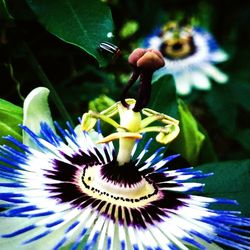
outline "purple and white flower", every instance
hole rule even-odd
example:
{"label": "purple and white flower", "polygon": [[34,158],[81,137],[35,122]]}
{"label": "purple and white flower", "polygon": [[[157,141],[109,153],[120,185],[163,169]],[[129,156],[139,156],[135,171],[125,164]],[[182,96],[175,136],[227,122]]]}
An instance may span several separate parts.
{"label": "purple and white flower", "polygon": [[[110,249],[114,250],[125,249],[189,249],[192,245],[198,249],[210,249],[216,243],[236,249],[250,249],[250,242],[243,229],[250,226],[250,219],[238,217],[238,212],[213,210],[208,206],[218,203],[234,204],[237,202],[230,200],[205,197],[191,193],[201,191],[203,184],[195,180],[208,176],[192,168],[185,168],[177,170],[168,169],[168,162],[178,156],[163,157],[162,147],[152,155],[147,154],[148,143],[142,151],[138,154],[135,143],[131,160],[120,167],[117,161],[117,154],[112,142],[98,145],[91,139],[89,133],[83,132],[79,137],[69,125],[67,131],[56,125],[62,136],[57,136],[46,123],[41,123],[40,137],[24,126],[25,130],[36,145],[37,149],[26,146],[11,137],[5,138],[15,144],[15,149],[6,145],[1,145],[0,188],[0,197],[3,210],[0,214],[1,219],[0,230],[0,243],[2,249],[60,249],[64,246],[69,245],[69,249]],[[99,139],[103,136],[99,133]]]}
{"label": "purple and white flower", "polygon": [[147,37],[144,42],[145,47],[159,50],[163,55],[165,62],[165,67],[158,71],[159,75],[169,74],[173,75],[175,81],[177,93],[181,95],[186,95],[191,93],[192,87],[201,90],[207,90],[211,89],[211,82],[210,78],[216,82],[222,84],[226,83],[228,80],[228,76],[217,68],[215,64],[226,61],[228,59],[228,55],[220,48],[211,34],[202,28],[197,26],[187,26],[181,27],[175,23],[171,23],[154,32],[151,36]]}

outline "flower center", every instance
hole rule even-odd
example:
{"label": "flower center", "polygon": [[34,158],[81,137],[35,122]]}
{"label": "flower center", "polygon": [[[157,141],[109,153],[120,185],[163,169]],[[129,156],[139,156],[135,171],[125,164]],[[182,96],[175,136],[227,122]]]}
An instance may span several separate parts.
{"label": "flower center", "polygon": [[[159,198],[158,190],[154,184],[149,180],[141,175],[132,162],[126,166],[118,166],[117,162],[114,161],[106,165],[96,165],[85,168],[82,174],[81,180],[79,180],[81,191],[87,194],[91,197],[118,205],[129,207],[134,207],[143,206]],[[129,171],[133,169],[132,173]]]}
{"label": "flower center", "polygon": [[165,57],[171,60],[178,59],[182,59],[187,57],[195,53],[195,45],[192,36],[186,36],[188,37],[173,38],[165,40],[162,44],[160,48],[160,50],[164,57]]}

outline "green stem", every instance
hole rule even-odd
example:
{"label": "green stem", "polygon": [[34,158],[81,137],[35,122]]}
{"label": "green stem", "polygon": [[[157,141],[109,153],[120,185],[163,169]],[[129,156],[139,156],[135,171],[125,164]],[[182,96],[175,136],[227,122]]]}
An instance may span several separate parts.
{"label": "green stem", "polygon": [[26,43],[24,41],[24,48],[28,59],[32,67],[36,73],[38,78],[51,92],[52,99],[54,102],[59,112],[63,118],[64,120],[69,121],[72,126],[74,127],[74,124],[71,118],[64,105],[52,84],[44,72],[41,66]]}

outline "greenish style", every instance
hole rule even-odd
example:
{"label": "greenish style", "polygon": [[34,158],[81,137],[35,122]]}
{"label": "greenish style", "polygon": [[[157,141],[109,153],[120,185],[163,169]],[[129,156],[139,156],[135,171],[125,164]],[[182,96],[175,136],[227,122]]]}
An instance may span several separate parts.
{"label": "greenish style", "polygon": [[74,45],[82,49],[95,58],[98,62],[100,66],[104,66],[107,62],[98,49],[101,42],[109,40],[110,35],[113,31],[113,24],[110,9],[102,2],[98,0],[85,1],[71,0],[63,0],[59,2],[47,0],[26,0],[26,1],[37,17],[39,21],[49,32],[66,42]]}

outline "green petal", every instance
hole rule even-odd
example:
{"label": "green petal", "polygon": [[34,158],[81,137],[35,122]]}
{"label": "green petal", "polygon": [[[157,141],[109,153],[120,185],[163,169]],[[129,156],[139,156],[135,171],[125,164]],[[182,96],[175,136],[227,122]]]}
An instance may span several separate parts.
{"label": "green petal", "polygon": [[[54,132],[55,130],[48,102],[49,89],[48,89],[44,87],[39,87],[33,90],[32,90],[26,98],[24,102],[23,115],[24,115],[23,120],[23,125],[27,126],[30,129],[35,133],[38,134],[40,133],[40,124],[41,122],[45,122],[51,127]],[[35,147],[34,143],[32,141],[26,132],[23,132],[23,143],[29,146]]]}

